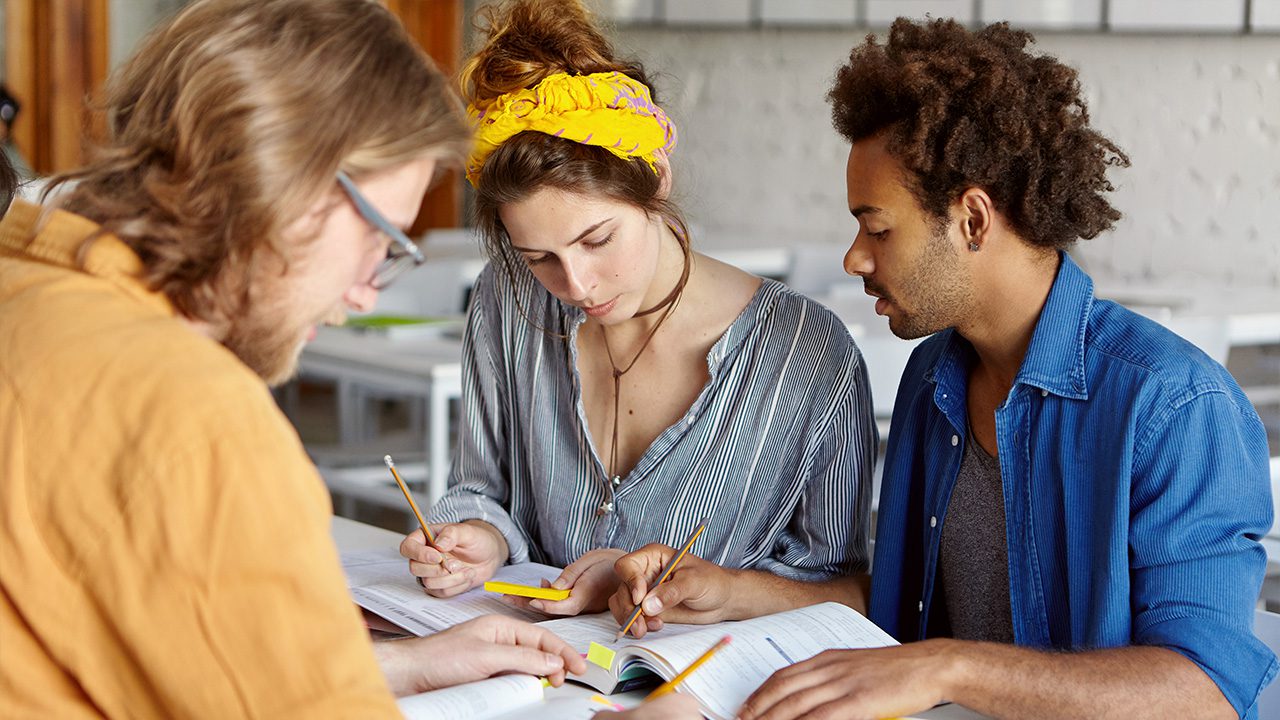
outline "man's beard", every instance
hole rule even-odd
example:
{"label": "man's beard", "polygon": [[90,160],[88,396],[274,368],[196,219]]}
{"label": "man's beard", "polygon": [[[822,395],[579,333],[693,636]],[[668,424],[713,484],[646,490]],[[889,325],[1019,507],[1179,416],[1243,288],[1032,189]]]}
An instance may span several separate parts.
{"label": "man's beard", "polygon": [[224,345],[270,386],[277,386],[292,378],[296,371],[299,357],[303,344],[305,329],[282,323],[282,319],[277,315],[260,311],[250,313],[234,322],[223,341]]}
{"label": "man's beard", "polygon": [[[924,337],[954,325],[956,321],[972,305],[972,292],[961,265],[959,253],[948,241],[945,226],[935,229],[928,242],[913,265],[910,274],[901,282],[893,295],[885,294],[882,288],[872,280],[865,281],[868,288],[886,298],[898,311],[896,319],[890,318],[890,331],[899,338],[909,340]],[[907,297],[914,304],[911,312],[895,301],[897,297]]]}
{"label": "man's beard", "polygon": [[339,303],[321,321],[301,322],[291,318],[285,302],[268,300],[253,303],[245,314],[232,323],[222,343],[270,386],[275,387],[291,379],[296,373],[300,354],[305,344],[308,329],[318,323],[341,325],[345,320],[345,313]]}

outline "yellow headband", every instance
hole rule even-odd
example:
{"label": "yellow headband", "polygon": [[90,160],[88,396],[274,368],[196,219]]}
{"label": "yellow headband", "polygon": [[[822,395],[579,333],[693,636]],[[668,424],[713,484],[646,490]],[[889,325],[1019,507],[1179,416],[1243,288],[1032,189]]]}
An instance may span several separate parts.
{"label": "yellow headband", "polygon": [[660,150],[670,154],[676,143],[676,129],[664,111],[653,102],[647,87],[618,71],[577,76],[560,73],[550,75],[534,87],[501,95],[482,109],[469,105],[468,114],[476,129],[475,142],[467,163],[467,178],[474,186],[489,155],[508,139],[522,132],[530,130],[604,148],[622,159],[640,157],[656,172],[655,153]]}

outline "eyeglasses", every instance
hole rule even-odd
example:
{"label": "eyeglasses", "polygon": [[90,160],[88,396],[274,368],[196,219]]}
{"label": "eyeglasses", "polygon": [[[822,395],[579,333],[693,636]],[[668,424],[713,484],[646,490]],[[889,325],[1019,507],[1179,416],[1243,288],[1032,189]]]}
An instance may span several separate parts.
{"label": "eyeglasses", "polygon": [[386,256],[375,270],[368,284],[375,289],[382,290],[403,273],[425,263],[425,256],[415,243],[406,236],[404,232],[394,226],[360,193],[351,179],[345,172],[340,171],[336,174],[338,182],[364,220],[391,240]]}

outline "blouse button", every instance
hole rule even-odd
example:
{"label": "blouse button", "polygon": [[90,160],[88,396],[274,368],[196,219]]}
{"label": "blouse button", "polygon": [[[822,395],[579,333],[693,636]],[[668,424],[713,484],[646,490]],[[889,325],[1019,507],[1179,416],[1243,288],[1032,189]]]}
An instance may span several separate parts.
{"label": "blouse button", "polygon": [[951,445],[954,447],[958,445],[959,440],[958,436],[953,434],[952,438],[951,439]]}
{"label": "blouse button", "polygon": [[597,515],[604,515],[613,512],[614,508],[614,502],[604,502],[599,505],[597,512]]}
{"label": "blouse button", "polygon": [[937,520],[936,516],[931,516],[930,521],[930,527],[932,528],[936,527],[937,524]]}
{"label": "blouse button", "polygon": [[922,600],[918,602],[918,612],[922,613],[923,611],[923,600]]}
{"label": "blouse button", "polygon": [[614,487],[616,487],[620,485],[622,481],[620,476],[614,476],[611,482]]}

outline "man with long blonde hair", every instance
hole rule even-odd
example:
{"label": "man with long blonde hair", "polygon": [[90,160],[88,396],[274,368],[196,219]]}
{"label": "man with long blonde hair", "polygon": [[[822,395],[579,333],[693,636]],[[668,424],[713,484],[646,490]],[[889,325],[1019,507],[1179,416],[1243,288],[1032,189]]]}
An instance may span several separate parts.
{"label": "man with long blonde hair", "polygon": [[346,309],[369,310],[390,280],[423,260],[401,229],[411,223],[438,167],[457,164],[470,143],[468,128],[446,81],[385,9],[367,0],[202,0],[151,33],[105,89],[107,136],[90,165],[56,180],[58,201],[43,208],[17,201],[0,227],[0,660],[0,705],[10,717],[396,717],[392,694],[417,692],[513,670],[547,676],[557,683],[584,661],[550,632],[503,618],[485,618],[432,637],[372,646],[349,599],[329,531],[330,503],[324,486],[266,388],[292,375],[301,346],[320,323],[339,321]]}

